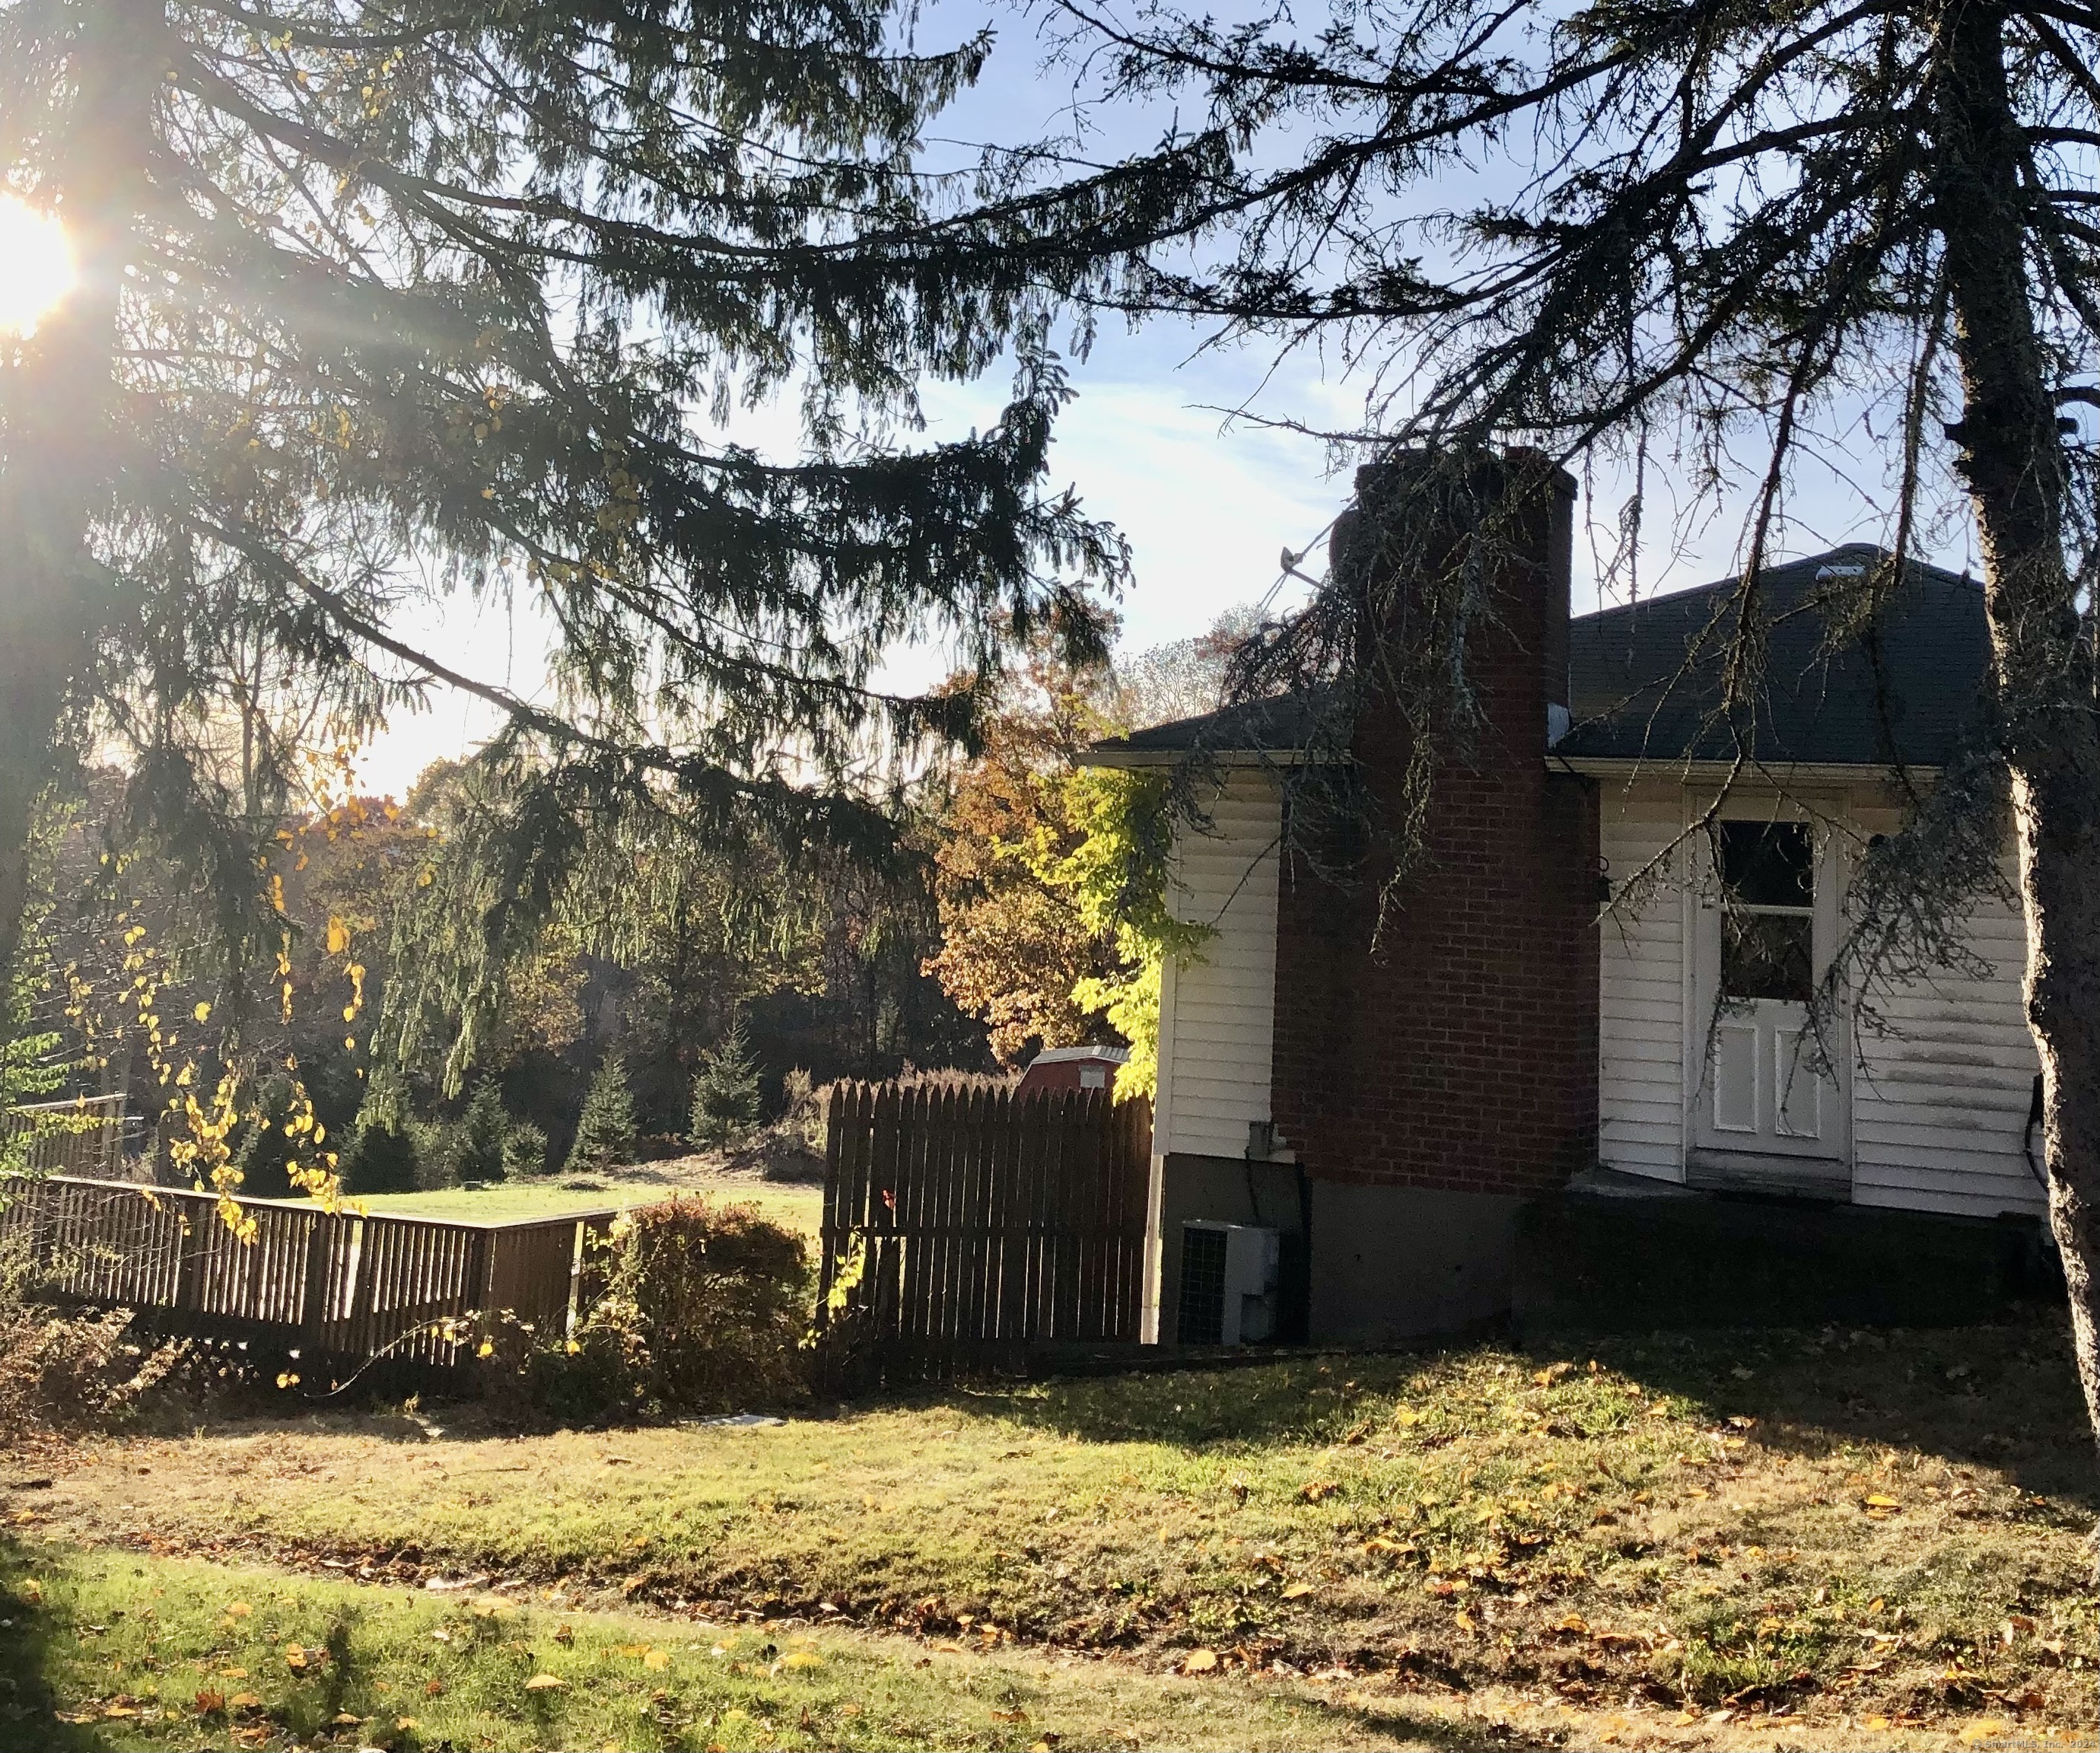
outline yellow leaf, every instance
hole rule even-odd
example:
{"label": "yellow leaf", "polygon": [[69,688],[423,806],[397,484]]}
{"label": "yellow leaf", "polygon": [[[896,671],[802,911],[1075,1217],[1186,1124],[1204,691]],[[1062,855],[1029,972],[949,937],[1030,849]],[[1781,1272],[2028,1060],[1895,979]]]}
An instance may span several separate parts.
{"label": "yellow leaf", "polygon": [[1979,1742],[2004,1733],[2007,1724],[2002,1720],[1992,1718],[1979,1718],[1969,1724],[1960,1732],[1958,1738],[1965,1742]]}
{"label": "yellow leaf", "polygon": [[346,921],[340,917],[332,916],[327,924],[326,952],[332,956],[342,954],[347,951],[351,942],[351,929]]}
{"label": "yellow leaf", "polygon": [[647,1646],[638,1644],[632,1644],[620,1646],[618,1652],[620,1655],[631,1658],[639,1658],[646,1654]]}
{"label": "yellow leaf", "polygon": [[1469,1632],[1477,1630],[1477,1623],[1467,1609],[1462,1609],[1456,1614],[1456,1623],[1461,1630]]}
{"label": "yellow leaf", "polygon": [[1281,1598],[1286,1601],[1301,1598],[1314,1593],[1314,1586],[1309,1583],[1299,1582],[1290,1584],[1282,1590]]}
{"label": "yellow leaf", "polygon": [[200,1023],[207,1022],[211,1013],[212,1006],[207,1002],[201,1001],[195,1005],[193,1013],[196,1021]]}
{"label": "yellow leaf", "polygon": [[225,1610],[229,1616],[237,1618],[249,1617],[253,1609],[249,1604],[244,1601],[236,1601],[229,1605]]}
{"label": "yellow leaf", "polygon": [[783,1668],[795,1670],[814,1668],[823,1665],[823,1658],[816,1653],[807,1650],[792,1652],[783,1660],[781,1665]]}
{"label": "yellow leaf", "polygon": [[262,1702],[259,1696],[252,1692],[244,1691],[234,1695],[227,1700],[228,1708],[235,1710],[243,1710],[259,1708]]}
{"label": "yellow leaf", "polygon": [[1187,1673],[1198,1673],[1213,1671],[1218,1667],[1219,1658],[1215,1652],[1208,1649],[1197,1649],[1189,1653],[1183,1663],[1183,1671]]}
{"label": "yellow leaf", "polygon": [[41,1582],[34,1578],[24,1581],[20,1586],[20,1592],[22,1599],[29,1605],[41,1605],[44,1597]]}
{"label": "yellow leaf", "polygon": [[545,1691],[555,1689],[566,1689],[567,1683],[557,1676],[543,1671],[534,1675],[524,1683],[524,1689],[530,1691]]}
{"label": "yellow leaf", "polygon": [[650,1649],[644,1655],[642,1659],[645,1667],[652,1671],[660,1671],[668,1668],[670,1659],[668,1653],[660,1649]]}
{"label": "yellow leaf", "polygon": [[1865,1504],[1870,1508],[1896,1508],[1901,1507],[1900,1501],[1892,1497],[1880,1494],[1869,1494],[1864,1500]]}

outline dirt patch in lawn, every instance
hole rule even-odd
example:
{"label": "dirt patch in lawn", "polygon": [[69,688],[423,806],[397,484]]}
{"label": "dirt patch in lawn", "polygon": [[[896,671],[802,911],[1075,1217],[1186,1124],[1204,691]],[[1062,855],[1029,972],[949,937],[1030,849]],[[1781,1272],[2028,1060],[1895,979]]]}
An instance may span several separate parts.
{"label": "dirt patch in lawn", "polygon": [[513,1583],[700,1613],[867,1623],[985,1652],[1030,1644],[1114,1652],[1161,1673],[1306,1677],[1452,1700],[1498,1693],[1582,1714],[1631,1711],[1650,1726],[1693,1724],[1865,1725],[1873,1732],[2058,1737],[2090,1727],[2095,1667],[2093,1460],[2059,1330],[2033,1322],[1946,1332],[1749,1334],[1379,1356],[950,1393],[752,1428],[704,1425],[513,1437],[453,1414],[385,1424],[330,1414],[210,1427],[187,1439],[108,1442],[81,1451],[53,1488],[10,1500],[23,1531],[161,1554],[268,1560],[399,1584]]}

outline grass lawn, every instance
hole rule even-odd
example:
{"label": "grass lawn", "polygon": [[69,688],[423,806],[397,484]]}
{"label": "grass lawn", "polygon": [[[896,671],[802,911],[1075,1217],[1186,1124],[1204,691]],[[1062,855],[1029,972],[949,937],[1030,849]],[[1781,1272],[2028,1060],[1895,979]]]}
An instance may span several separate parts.
{"label": "grass lawn", "polygon": [[480,1222],[501,1222],[654,1203],[679,1193],[698,1193],[707,1198],[754,1206],[771,1219],[814,1240],[821,1221],[822,1188],[817,1185],[766,1181],[757,1176],[710,1170],[701,1159],[632,1167],[586,1177],[557,1175],[506,1181],[471,1190],[446,1188],[417,1193],[364,1195],[352,1201],[376,1212]]}
{"label": "grass lawn", "polygon": [[1075,1747],[1158,1746],[1317,1748],[1433,1744],[1474,1738],[1452,1712],[1410,1711],[1401,1700],[1156,1678],[1097,1662],[1009,1653],[995,1658],[793,1624],[718,1623],[578,1609],[540,1590],[444,1595],[298,1576],[262,1568],[19,1547],[0,1553],[0,1746],[79,1752],[179,1746],[589,1748],[1031,1747],[1050,1738]]}
{"label": "grass lawn", "polygon": [[[518,1436],[479,1428],[470,1411],[440,1411],[435,1437],[408,1420],[312,1413],[91,1444],[55,1469],[56,1485],[10,1499],[17,1537],[156,1566],[202,1556],[404,1586],[452,1580],[678,1616],[856,1624],[974,1651],[984,1672],[1044,1646],[1112,1655],[1076,1670],[1077,1697],[1127,1683],[1112,1709],[1074,1704],[1073,1745],[1110,1745],[1111,1719],[1153,1699],[1140,1738],[1158,1744],[1336,1745],[1346,1733],[1449,1744],[1489,1701],[1505,1741],[1602,1735],[1612,1712],[1676,1745],[1944,1745],[2091,1742],[2097,1649],[2089,1532],[2100,1498],[2061,1332],[2039,1323],[1940,1332],[1721,1335],[1523,1351],[1494,1346],[943,1393],[806,1413],[775,1428],[677,1427]],[[915,1744],[996,1745],[929,1693],[895,1707]],[[1326,1711],[1311,1678],[1374,1700],[1357,1714],[1290,1720],[1260,1688]],[[1180,1715],[1183,1686],[1246,1688],[1223,1722]],[[885,1745],[867,1720],[847,1736],[818,1717],[818,1738]]]}

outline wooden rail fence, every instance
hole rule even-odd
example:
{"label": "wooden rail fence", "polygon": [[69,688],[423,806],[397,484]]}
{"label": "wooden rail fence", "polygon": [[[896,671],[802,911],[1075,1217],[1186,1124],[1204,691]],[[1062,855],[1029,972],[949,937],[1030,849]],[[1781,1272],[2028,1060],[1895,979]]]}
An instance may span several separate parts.
{"label": "wooden rail fence", "polygon": [[889,1366],[938,1375],[957,1365],[1017,1359],[1035,1345],[1138,1340],[1144,1272],[1151,1129],[1149,1102],[1114,1102],[1106,1091],[1051,1092],[1018,1099],[1012,1090],[840,1084],[829,1098],[818,1323],[836,1318],[831,1293],[845,1284],[844,1305],[868,1324],[873,1343]]}
{"label": "wooden rail fence", "polygon": [[160,1329],[267,1343],[346,1371],[383,1356],[388,1362],[424,1369],[450,1367],[479,1334],[448,1336],[444,1328],[469,1316],[507,1310],[543,1331],[566,1331],[584,1296],[590,1237],[603,1237],[616,1213],[611,1209],[499,1225],[335,1212],[299,1202],[238,1201],[256,1230],[245,1241],[221,1219],[215,1195],[58,1175],[15,1182],[0,1211],[0,1247],[27,1248],[33,1278],[46,1293],[90,1304],[133,1308]]}

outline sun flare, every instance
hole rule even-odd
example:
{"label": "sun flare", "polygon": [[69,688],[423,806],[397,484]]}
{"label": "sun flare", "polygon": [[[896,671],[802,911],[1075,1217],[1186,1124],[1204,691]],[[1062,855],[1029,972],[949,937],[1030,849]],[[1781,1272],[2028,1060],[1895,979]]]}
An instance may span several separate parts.
{"label": "sun flare", "polygon": [[75,283],[75,270],[70,246],[60,222],[11,196],[0,196],[0,334],[28,333],[59,303]]}

